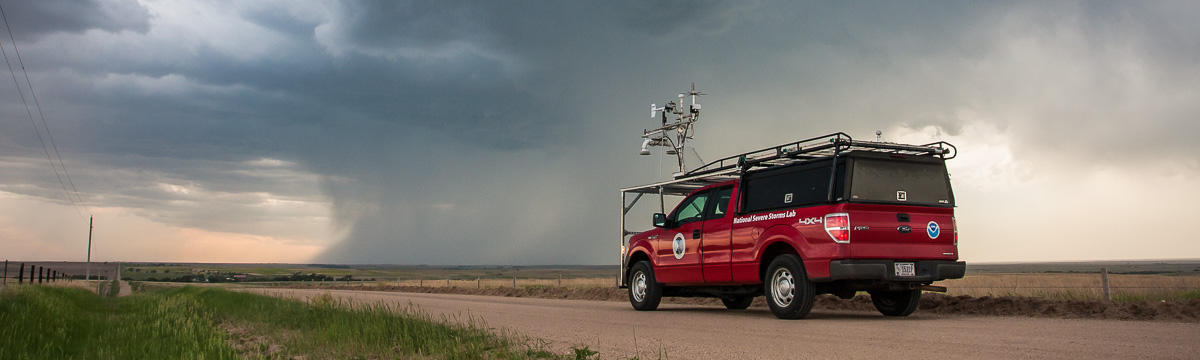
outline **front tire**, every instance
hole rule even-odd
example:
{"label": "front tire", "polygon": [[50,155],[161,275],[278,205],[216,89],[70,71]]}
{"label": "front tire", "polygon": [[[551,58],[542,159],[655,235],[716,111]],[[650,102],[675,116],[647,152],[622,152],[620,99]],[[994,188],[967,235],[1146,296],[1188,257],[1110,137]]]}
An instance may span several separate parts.
{"label": "front tire", "polygon": [[799,319],[807,316],[813,307],[815,296],[815,285],[807,279],[804,267],[798,256],[791,254],[786,254],[775,258],[768,266],[764,286],[768,304],[773,314],[780,319]]}
{"label": "front tire", "polygon": [[869,292],[873,303],[879,312],[886,316],[895,316],[899,317],[911,315],[919,306],[921,298],[921,290],[901,290],[899,291],[881,291]]}
{"label": "front tire", "polygon": [[640,311],[649,311],[656,310],[661,301],[663,289],[661,284],[657,283],[651,264],[647,261],[638,261],[632,268],[629,280],[629,289],[628,293],[630,302],[634,309]]}
{"label": "front tire", "polygon": [[755,297],[747,296],[742,297],[731,298],[727,299],[723,298],[721,300],[723,304],[727,309],[734,310],[740,310],[747,309],[752,303]]}

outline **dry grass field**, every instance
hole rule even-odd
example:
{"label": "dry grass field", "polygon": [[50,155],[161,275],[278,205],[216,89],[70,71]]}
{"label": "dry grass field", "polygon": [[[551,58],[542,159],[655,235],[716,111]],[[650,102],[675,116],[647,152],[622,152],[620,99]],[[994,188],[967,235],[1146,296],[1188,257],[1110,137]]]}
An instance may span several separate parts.
{"label": "dry grass field", "polygon": [[[1169,301],[1200,299],[1200,260],[1159,260],[1155,261],[1126,261],[1047,263],[972,264],[965,278],[937,283],[948,288],[947,296],[969,295],[975,297],[1024,296],[1060,300],[1085,299],[1104,299],[1100,272],[1101,267],[1109,269],[1110,292],[1114,301],[1165,300]],[[122,277],[135,282],[156,276],[161,278],[200,273],[238,273],[269,277],[284,275],[316,273],[340,278],[349,274],[355,281],[337,281],[289,282],[287,286],[366,286],[488,288],[564,287],[570,289],[615,288],[616,266],[434,266],[354,265],[252,264],[178,264],[130,263],[123,266]],[[70,264],[60,263],[47,266],[66,268]]]}
{"label": "dry grass field", "polygon": [[[975,297],[993,297],[1008,296],[1037,297],[1055,300],[1105,299],[1100,274],[1071,273],[1040,273],[986,274],[969,274],[962,279],[948,280],[935,284],[948,287],[947,296],[969,295]],[[614,287],[616,283],[615,277],[609,277],[533,279],[516,277],[504,278],[483,278],[463,280],[430,277],[407,280],[364,282],[315,282],[291,285],[326,286],[345,286],[380,287],[384,286],[440,288],[444,287],[489,289],[494,288],[531,287],[599,288]],[[1110,292],[1114,301],[1131,301],[1158,300],[1175,301],[1200,299],[1200,276],[1190,275],[1147,275],[1109,274]]]}
{"label": "dry grass field", "polygon": [[[938,283],[948,288],[947,295],[996,296],[1024,296],[1063,300],[1082,299],[1104,299],[1101,274],[1095,273],[1021,273],[1019,274],[970,274],[962,279],[949,280]],[[1109,274],[1109,287],[1113,300],[1187,300],[1200,298],[1200,276],[1190,275],[1175,275]]]}
{"label": "dry grass field", "polygon": [[616,277],[560,278],[552,278],[548,279],[509,277],[511,278],[483,278],[471,280],[448,280],[444,278],[440,279],[431,277],[413,280],[387,281],[377,281],[381,285],[440,287],[470,287],[487,288],[510,287],[533,287],[556,287],[579,288],[604,287],[616,287]]}

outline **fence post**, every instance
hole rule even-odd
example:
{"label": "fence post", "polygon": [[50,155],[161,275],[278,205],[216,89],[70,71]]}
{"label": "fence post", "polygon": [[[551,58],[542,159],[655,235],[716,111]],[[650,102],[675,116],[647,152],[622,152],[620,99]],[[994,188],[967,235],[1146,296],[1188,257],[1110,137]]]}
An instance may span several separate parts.
{"label": "fence post", "polygon": [[423,276],[420,276],[419,279],[419,287],[423,287]]}
{"label": "fence post", "polygon": [[4,267],[4,271],[3,284],[6,288],[7,284],[7,278],[8,260],[5,260]]}
{"label": "fence post", "polygon": [[1107,268],[1101,268],[1101,277],[1104,295],[1107,300],[1111,301],[1112,299],[1109,281],[1108,276],[1108,272]]}
{"label": "fence post", "polygon": [[515,288],[517,287],[516,282],[516,277],[514,276],[513,275],[512,280],[513,288]]}
{"label": "fence post", "polygon": [[562,278],[563,278],[562,274],[559,274],[558,279],[558,287],[562,287]]}
{"label": "fence post", "polygon": [[39,266],[38,269],[38,274],[37,278],[38,282],[39,285],[43,283],[44,275],[44,270],[45,270],[43,266]]}
{"label": "fence post", "polygon": [[21,265],[19,269],[18,280],[18,284],[20,285],[24,283],[24,263],[21,263]]}
{"label": "fence post", "polygon": [[477,289],[480,288],[481,288],[481,278],[478,278],[477,276]]}

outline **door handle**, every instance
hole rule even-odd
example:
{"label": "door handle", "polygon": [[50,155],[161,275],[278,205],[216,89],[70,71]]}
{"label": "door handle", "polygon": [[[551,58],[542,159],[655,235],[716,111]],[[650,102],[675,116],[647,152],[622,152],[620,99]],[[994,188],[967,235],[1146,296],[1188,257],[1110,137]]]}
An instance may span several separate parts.
{"label": "door handle", "polygon": [[701,230],[697,230],[699,229],[692,231],[692,238],[695,239],[699,239],[701,236]]}

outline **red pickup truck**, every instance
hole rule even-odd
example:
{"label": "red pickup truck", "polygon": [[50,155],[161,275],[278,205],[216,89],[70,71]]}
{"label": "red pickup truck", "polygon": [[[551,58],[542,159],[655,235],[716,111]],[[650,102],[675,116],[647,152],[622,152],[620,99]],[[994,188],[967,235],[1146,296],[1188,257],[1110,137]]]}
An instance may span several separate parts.
{"label": "red pickup truck", "polygon": [[[728,157],[676,176],[675,180],[623,189],[621,288],[627,288],[631,305],[638,310],[655,310],[663,297],[719,297],[728,309],[747,309],[756,296],[764,295],[773,314],[782,319],[801,319],[811,311],[815,295],[830,293],[846,300],[865,290],[883,315],[908,316],[918,307],[922,290],[945,291],[932,282],[963,277],[966,265],[958,260],[958,237],[954,214],[955,203],[945,163],[957,150],[946,142],[918,145],[857,141],[842,132]],[[642,195],[685,196],[672,211],[653,213],[651,230],[638,233],[625,230],[625,216]]]}

